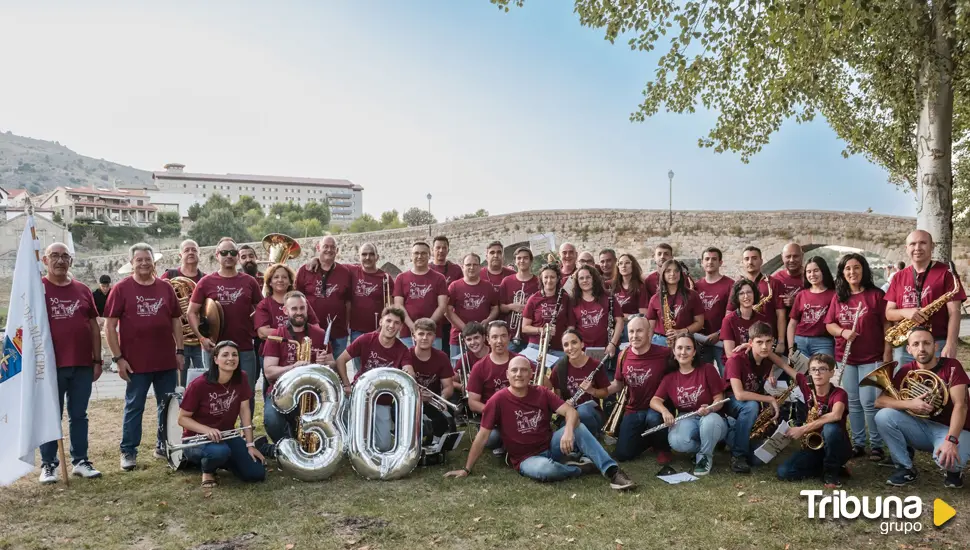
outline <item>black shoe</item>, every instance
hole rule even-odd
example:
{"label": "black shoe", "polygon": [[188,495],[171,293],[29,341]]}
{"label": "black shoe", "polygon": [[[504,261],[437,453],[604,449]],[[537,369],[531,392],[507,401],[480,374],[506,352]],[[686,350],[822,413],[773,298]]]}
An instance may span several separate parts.
{"label": "black shoe", "polygon": [[853,446],[851,454],[851,458],[857,458],[862,457],[866,455],[866,451],[865,447],[859,446]]}
{"label": "black shoe", "polygon": [[958,489],[963,487],[962,472],[947,472],[945,478],[944,483],[944,487],[949,488],[953,488]]}
{"label": "black shoe", "polygon": [[590,459],[582,455],[578,460],[565,462],[565,465],[574,466],[580,469],[582,475],[586,475],[598,472],[598,469],[595,463]]}
{"label": "black shoe", "polygon": [[268,438],[265,436],[259,436],[254,441],[255,448],[267,459],[276,459],[276,448],[275,444],[270,444]]}
{"label": "black shoe", "polygon": [[731,461],[731,470],[735,473],[743,474],[747,474],[751,473],[751,468],[747,461],[745,457],[741,456],[732,456]]}
{"label": "black shoe", "polygon": [[842,482],[839,476],[838,472],[826,472],[823,476],[824,485],[826,489],[837,489],[842,487]]}
{"label": "black shoe", "polygon": [[610,488],[616,490],[626,490],[634,488],[636,484],[623,470],[618,468],[616,472],[613,475],[610,481]]}
{"label": "black shoe", "polygon": [[887,480],[886,484],[896,487],[901,487],[909,484],[913,482],[917,479],[918,475],[917,471],[911,467],[910,469],[904,468],[897,468],[894,474]]}
{"label": "black shoe", "polygon": [[[875,448],[871,450],[869,456],[869,460],[873,462],[879,463],[883,463],[886,461],[888,454],[881,448]],[[891,464],[891,458],[890,461]]]}

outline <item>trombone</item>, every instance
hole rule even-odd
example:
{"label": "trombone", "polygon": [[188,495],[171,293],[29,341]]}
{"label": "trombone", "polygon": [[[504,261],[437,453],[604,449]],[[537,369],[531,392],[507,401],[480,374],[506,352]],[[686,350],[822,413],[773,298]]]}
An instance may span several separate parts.
{"label": "trombone", "polygon": [[547,323],[543,328],[539,340],[539,350],[536,363],[536,368],[533,380],[533,385],[540,386],[544,384],[545,378],[545,366],[550,337],[550,324]]}
{"label": "trombone", "polygon": [[458,405],[452,403],[446,399],[428,389],[428,388],[419,385],[420,394],[430,397],[432,405],[441,410],[445,410],[441,407],[445,407],[453,412],[458,410]]}
{"label": "trombone", "polygon": [[384,309],[391,307],[393,307],[393,293],[389,276],[385,274],[382,281],[382,289],[383,305],[380,311],[375,312],[375,330],[380,330],[380,316]]}
{"label": "trombone", "polygon": [[[167,451],[172,452],[216,442],[208,437],[208,435],[200,434],[199,435],[183,438],[182,443],[168,446]],[[252,429],[252,425],[219,432],[220,434],[220,441],[237,438],[243,436],[243,431],[247,429]]]}

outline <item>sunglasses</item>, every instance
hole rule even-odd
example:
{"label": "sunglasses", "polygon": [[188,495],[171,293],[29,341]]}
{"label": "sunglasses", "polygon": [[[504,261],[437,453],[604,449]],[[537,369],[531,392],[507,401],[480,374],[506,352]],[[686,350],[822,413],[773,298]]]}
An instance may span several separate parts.
{"label": "sunglasses", "polygon": [[219,342],[218,342],[215,347],[231,346],[235,348],[238,348],[237,344],[234,341],[230,340],[224,340]]}
{"label": "sunglasses", "polygon": [[231,256],[234,257],[238,256],[239,252],[234,249],[230,249],[232,250],[222,250],[217,253],[223,257]]}

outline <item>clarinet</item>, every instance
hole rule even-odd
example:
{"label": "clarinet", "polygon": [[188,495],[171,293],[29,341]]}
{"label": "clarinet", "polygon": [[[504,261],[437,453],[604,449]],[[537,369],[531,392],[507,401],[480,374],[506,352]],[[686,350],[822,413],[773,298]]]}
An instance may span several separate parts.
{"label": "clarinet", "polygon": [[[561,305],[563,291],[557,283],[557,298],[552,317],[551,318],[548,324],[552,325],[550,329],[551,337],[555,338],[555,327],[558,317]],[[538,292],[542,292],[541,290]]]}
{"label": "clarinet", "polygon": [[[568,402],[569,405],[575,408],[578,401],[585,393],[585,390],[580,386],[578,390],[571,396]],[[604,362],[600,362],[592,372],[584,379],[584,383],[591,383],[594,377],[602,366]],[[570,367],[569,366],[567,358],[566,368]]]}

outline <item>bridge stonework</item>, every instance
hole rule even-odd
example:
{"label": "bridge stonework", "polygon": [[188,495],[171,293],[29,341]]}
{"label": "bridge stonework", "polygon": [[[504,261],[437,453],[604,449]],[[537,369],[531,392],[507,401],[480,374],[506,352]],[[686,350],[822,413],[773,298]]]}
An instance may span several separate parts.
{"label": "bridge stonework", "polygon": [[[451,260],[459,261],[462,254],[471,250],[482,255],[489,241],[501,241],[506,248],[506,258],[510,258],[515,247],[537,242],[557,246],[570,241],[580,250],[598,251],[607,247],[634,254],[645,269],[649,269],[654,245],[663,242],[671,244],[678,259],[697,259],[706,247],[715,246],[723,250],[726,274],[733,276],[739,272],[741,252],[745,246],[754,245],[762,249],[768,271],[780,267],[780,251],[787,242],[796,241],[808,250],[829,244],[863,249],[891,261],[906,261],[904,244],[906,235],[915,228],[915,218],[861,213],[822,211],[677,211],[673,213],[673,225],[668,229],[667,211],[589,209],[530,211],[434,224],[430,230],[431,235],[446,235],[451,241]],[[429,240],[429,227],[424,226],[365,233],[335,235],[339,246],[338,262],[357,262],[356,249],[365,242],[375,243],[381,257],[379,264],[395,272],[409,268],[411,243],[420,240]],[[81,280],[93,284],[101,273],[113,274],[128,259],[122,255],[80,258],[73,269]],[[953,256],[960,273],[964,274],[970,266],[970,245],[954,243]],[[323,237],[298,238],[304,254],[288,263],[294,267],[305,263],[315,252],[316,243]],[[215,270],[214,247],[203,247],[201,267],[206,273]],[[177,266],[177,250],[164,250],[159,270]]]}

